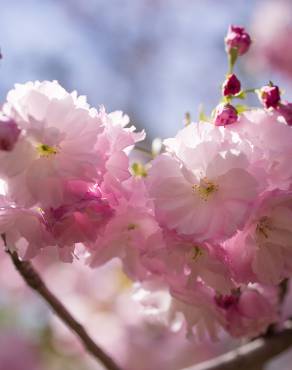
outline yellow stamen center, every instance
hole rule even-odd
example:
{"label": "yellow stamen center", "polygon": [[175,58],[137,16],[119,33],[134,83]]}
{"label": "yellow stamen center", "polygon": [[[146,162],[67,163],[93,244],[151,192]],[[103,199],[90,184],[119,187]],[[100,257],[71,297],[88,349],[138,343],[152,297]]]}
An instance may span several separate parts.
{"label": "yellow stamen center", "polygon": [[57,149],[55,147],[44,144],[40,144],[36,147],[40,156],[44,156],[46,157],[57,154]]}
{"label": "yellow stamen center", "polygon": [[192,185],[192,191],[196,193],[206,202],[209,197],[209,196],[218,190],[218,185],[217,185],[211,181],[206,178],[203,178],[200,182],[199,186],[198,184],[196,184]]}
{"label": "yellow stamen center", "polygon": [[132,172],[134,176],[139,177],[147,177],[147,171],[144,165],[136,162],[132,164]]}

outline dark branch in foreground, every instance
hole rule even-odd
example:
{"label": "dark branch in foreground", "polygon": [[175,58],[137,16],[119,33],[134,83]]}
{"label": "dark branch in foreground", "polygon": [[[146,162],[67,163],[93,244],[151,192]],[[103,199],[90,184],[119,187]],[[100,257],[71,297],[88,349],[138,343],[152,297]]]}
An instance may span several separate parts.
{"label": "dark branch in foreground", "polygon": [[[88,352],[105,366],[106,369],[111,370],[121,370],[121,368],[96,344],[83,327],[68,311],[62,303],[52,294],[30,262],[20,260],[16,252],[12,252],[8,250],[6,251],[9,255],[14,265],[26,283],[33,289],[43,298],[53,311],[79,338]],[[6,239],[3,237],[4,243]]]}
{"label": "dark branch in foreground", "polygon": [[[186,369],[184,370],[245,370],[255,370],[262,369],[263,365],[269,360],[292,346],[292,324],[288,321],[283,330],[265,337],[259,338],[229,352],[215,358]],[[33,289],[43,298],[53,311],[79,338],[88,352],[105,366],[109,370],[122,370],[92,339],[87,333],[81,324],[73,317],[59,300],[52,294],[43,281],[30,262],[20,260],[16,252],[11,252],[10,250],[6,250],[10,257],[14,265],[26,283]],[[4,243],[6,238],[2,236]]]}
{"label": "dark branch in foreground", "polygon": [[243,370],[249,369],[250,370],[262,369],[262,366],[269,360],[289,348],[292,344],[292,326],[288,321],[286,327],[281,332],[257,339],[227,353],[189,368],[184,370]]}

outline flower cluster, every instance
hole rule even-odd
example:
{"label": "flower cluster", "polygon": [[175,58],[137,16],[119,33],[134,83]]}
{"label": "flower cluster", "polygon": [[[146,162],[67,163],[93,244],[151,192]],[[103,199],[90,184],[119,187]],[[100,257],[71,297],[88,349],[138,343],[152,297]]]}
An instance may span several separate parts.
{"label": "flower cluster", "polygon": [[[242,27],[232,26],[225,40],[230,64],[229,72],[222,88],[222,100],[210,118],[205,117],[196,123],[189,123],[173,137],[164,141],[165,151],[145,165],[138,163],[131,165],[130,154],[136,142],[144,139],[144,132],[136,132],[133,126],[127,127],[129,119],[120,112],[106,113],[103,107],[98,111],[89,107],[85,98],[67,92],[56,82],[38,82],[19,85],[9,92],[0,117],[0,172],[3,185],[0,213],[0,231],[8,248],[17,250],[23,258],[32,258],[44,248],[57,248],[62,259],[69,262],[82,254],[90,267],[97,267],[114,258],[119,258],[127,275],[140,284],[136,295],[150,312],[159,315],[174,328],[183,327],[189,336],[208,334],[215,339],[219,330],[223,329],[235,337],[253,337],[263,333],[279,319],[280,284],[292,275],[292,169],[290,163],[292,134],[290,105],[281,101],[279,88],[271,84],[259,89],[241,90],[241,83],[233,72],[235,61],[249,50],[251,39]],[[253,109],[233,104],[234,99],[244,99],[248,92],[257,92],[264,107]]]}
{"label": "flower cluster", "polygon": [[34,257],[44,247],[55,246],[59,248],[61,258],[68,261],[72,260],[76,245],[80,243],[94,243],[101,231],[113,216],[114,212],[110,200],[101,189],[106,183],[117,184],[131,176],[126,151],[138,141],[144,139],[144,133],[136,133],[134,127],[126,128],[130,120],[120,112],[107,114],[103,108],[98,111],[89,107],[84,96],[77,97],[76,92],[68,93],[55,81],[51,83],[46,81],[16,85],[14,90],[9,92],[1,113],[0,124],[0,170],[5,190],[1,200],[0,232],[5,235],[6,242],[9,248],[19,248],[24,258]]}

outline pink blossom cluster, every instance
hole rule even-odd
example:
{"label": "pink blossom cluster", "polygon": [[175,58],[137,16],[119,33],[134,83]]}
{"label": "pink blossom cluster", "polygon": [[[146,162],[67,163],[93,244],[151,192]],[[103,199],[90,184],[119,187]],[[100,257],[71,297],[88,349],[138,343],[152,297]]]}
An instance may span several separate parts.
{"label": "pink blossom cluster", "polygon": [[107,196],[107,184],[117,188],[121,182],[131,177],[129,170],[127,152],[136,142],[144,138],[144,132],[136,133],[134,127],[125,128],[130,120],[120,112],[107,114],[103,107],[98,111],[88,105],[84,96],[77,96],[76,92],[69,93],[56,82],[37,82],[17,86],[7,94],[7,100],[3,106],[0,121],[0,168],[1,178],[4,182],[1,200],[0,232],[5,235],[6,242],[9,248],[17,248],[25,259],[33,257],[45,247],[58,246],[62,260],[71,261],[75,252],[75,248],[78,243],[94,244],[102,231],[115,212],[111,204],[115,202],[111,195]]}
{"label": "pink blossom cluster", "polygon": [[[61,259],[68,262],[82,255],[91,267],[101,266],[114,258],[119,258],[127,275],[139,284],[136,296],[150,313],[158,316],[175,330],[184,329],[189,337],[209,335],[215,339],[221,329],[236,337],[253,337],[265,333],[269,326],[278,322],[280,309],[280,283],[292,276],[292,169],[290,161],[292,156],[292,127],[276,104],[264,104],[263,108],[246,109],[243,113],[231,104],[234,94],[240,93],[241,85],[236,76],[230,74],[223,90],[224,101],[219,105],[213,118],[188,124],[173,137],[164,141],[165,151],[146,164],[131,164],[130,153],[136,143],[144,139],[144,132],[136,132],[134,126],[127,127],[130,119],[120,112],[106,113],[103,107],[98,111],[87,104],[85,97],[65,91],[57,82],[37,82],[18,85],[9,93],[2,109],[0,124],[0,173],[3,184],[0,213],[0,231],[9,249],[17,250],[24,259],[32,258],[46,248],[57,247]],[[233,26],[231,49],[244,54],[250,45],[250,39],[243,28]],[[264,102],[274,100],[275,88],[265,88]]]}

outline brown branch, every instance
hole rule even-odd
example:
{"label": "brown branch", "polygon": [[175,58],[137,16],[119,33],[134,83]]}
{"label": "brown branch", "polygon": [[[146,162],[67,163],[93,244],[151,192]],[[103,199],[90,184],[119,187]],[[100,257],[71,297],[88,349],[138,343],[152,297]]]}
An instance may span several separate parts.
{"label": "brown branch", "polygon": [[[285,328],[281,332],[272,334],[268,336],[257,339],[227,353],[184,370],[247,370],[256,370],[261,369],[263,365],[270,359],[289,348],[292,344],[292,329],[291,325],[288,321]],[[92,339],[87,333],[81,324],[77,322],[64,306],[48,289],[30,262],[20,260],[16,252],[7,251],[16,268],[26,283],[40,295],[48,304],[55,313],[80,339],[86,349],[90,353],[109,370],[122,370]]]}
{"label": "brown branch", "polygon": [[14,265],[26,283],[40,295],[46,302],[57,316],[78,336],[87,351],[94,357],[104,365],[107,370],[122,370],[93,340],[88,334],[82,325],[74,318],[60,301],[52,294],[30,262],[20,260],[16,252],[12,252],[9,250],[5,251],[9,254]]}
{"label": "brown branch", "polygon": [[292,329],[288,321],[286,327],[281,332],[273,334],[269,336],[260,338],[250,342],[238,348],[227,353],[184,370],[247,370],[245,369],[254,370],[261,369],[264,364],[269,360],[287,349],[292,345]]}

